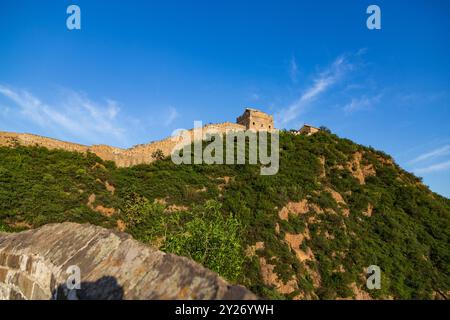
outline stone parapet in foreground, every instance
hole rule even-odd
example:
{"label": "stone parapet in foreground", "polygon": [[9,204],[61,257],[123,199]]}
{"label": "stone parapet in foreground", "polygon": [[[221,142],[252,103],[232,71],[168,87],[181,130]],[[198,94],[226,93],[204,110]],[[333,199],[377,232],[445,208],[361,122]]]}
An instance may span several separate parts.
{"label": "stone parapet in foreground", "polygon": [[[88,299],[256,299],[255,295],[243,287],[229,284],[215,273],[184,257],[168,254],[134,240],[130,235],[87,224],[66,223],[50,224],[40,228],[13,234],[0,233],[0,299],[65,299],[69,298]],[[70,266],[79,266],[81,278],[81,289],[70,292],[65,285],[70,275],[66,272]]]}

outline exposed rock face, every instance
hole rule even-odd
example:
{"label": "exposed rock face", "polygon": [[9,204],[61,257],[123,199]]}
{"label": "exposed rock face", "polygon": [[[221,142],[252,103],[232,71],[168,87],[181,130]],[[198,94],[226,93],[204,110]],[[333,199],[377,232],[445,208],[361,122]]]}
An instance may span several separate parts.
{"label": "exposed rock face", "polygon": [[[186,258],[164,253],[136,241],[129,235],[86,224],[63,223],[61,224],[52,224],[36,229],[14,234],[0,234],[0,299],[65,299],[69,298],[86,299],[254,299],[257,297],[243,287],[230,285],[213,272]],[[77,266],[80,270],[81,289],[69,291],[66,284],[70,276],[67,271],[70,266]]]}
{"label": "exposed rock face", "polygon": [[268,263],[264,257],[259,257],[262,279],[266,284],[274,287],[279,293],[284,294],[290,294],[298,289],[295,279],[291,279],[285,284],[282,279],[279,278],[277,274],[274,270],[276,266]]}
{"label": "exposed rock face", "polygon": [[363,185],[365,184],[365,180],[367,177],[376,175],[376,171],[372,165],[363,165],[362,160],[364,155],[360,152],[355,152],[352,159],[348,164],[348,168],[353,176],[357,179],[358,179],[359,183]]}

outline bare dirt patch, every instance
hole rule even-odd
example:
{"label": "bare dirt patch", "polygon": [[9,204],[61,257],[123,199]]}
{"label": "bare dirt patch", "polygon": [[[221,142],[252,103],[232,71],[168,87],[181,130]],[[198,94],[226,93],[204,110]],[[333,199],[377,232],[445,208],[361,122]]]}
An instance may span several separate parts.
{"label": "bare dirt patch", "polygon": [[285,235],[285,239],[286,241],[295,253],[298,260],[302,262],[308,260],[314,261],[315,259],[314,255],[312,251],[308,246],[305,252],[303,249],[302,251],[301,246],[302,244],[304,239],[310,239],[309,231],[306,227],[304,234],[294,234],[286,233]]}
{"label": "bare dirt patch", "polygon": [[124,221],[120,219],[116,221],[117,229],[118,230],[122,232],[124,232],[126,229],[126,225]]}
{"label": "bare dirt patch", "polygon": [[115,209],[113,208],[108,208],[101,205],[97,205],[94,210],[94,211],[98,212],[107,217],[111,217],[115,213]]}
{"label": "bare dirt patch", "polygon": [[189,207],[183,205],[179,205],[174,204],[170,205],[163,211],[170,213],[174,212],[187,211],[189,210]]}
{"label": "bare dirt patch", "polygon": [[279,211],[279,218],[287,221],[289,216],[289,213],[296,215],[304,214],[310,211],[310,206],[307,199],[304,199],[298,202],[290,202]]}
{"label": "bare dirt patch", "polygon": [[28,229],[30,229],[34,227],[26,221],[17,221],[11,222],[7,220],[8,221],[5,221],[7,225],[13,228]]}
{"label": "bare dirt patch", "polygon": [[377,160],[383,164],[386,165],[393,165],[394,163],[392,159],[390,158],[386,158],[381,156],[377,156]]}
{"label": "bare dirt patch", "polygon": [[276,291],[282,294],[290,294],[297,290],[298,288],[296,280],[294,278],[290,280],[285,284],[278,276],[274,271],[275,265],[270,265],[272,264],[267,263],[264,257],[260,257],[259,260],[262,279],[266,285],[275,287]]}
{"label": "bare dirt patch", "polygon": [[345,273],[345,267],[344,269],[343,265],[339,265],[337,268],[332,271],[332,272],[337,273]]}
{"label": "bare dirt patch", "polygon": [[115,213],[115,209],[113,208],[108,208],[101,205],[98,205],[94,207],[94,204],[96,200],[96,196],[95,194],[91,194],[88,198],[87,206],[94,211],[100,213],[105,216],[110,217]]}
{"label": "bare dirt patch", "polygon": [[361,152],[356,152],[355,154],[354,152],[352,159],[348,162],[347,167],[350,171],[353,176],[358,180],[361,185],[365,184],[365,181],[366,177],[376,175],[376,173],[375,169],[372,164],[365,165],[365,166],[361,164],[363,156]]}
{"label": "bare dirt patch", "polygon": [[338,204],[342,211],[344,216],[348,217],[350,213],[350,212],[345,201],[340,193],[328,187],[325,190],[330,193],[332,197],[336,202]]}
{"label": "bare dirt patch", "polygon": [[278,234],[280,233],[280,227],[279,223],[276,223],[275,228],[275,233]]}
{"label": "bare dirt patch", "polygon": [[105,187],[107,190],[108,191],[112,194],[110,195],[114,195],[115,191],[115,187],[107,181],[105,181]]}
{"label": "bare dirt patch", "polygon": [[317,289],[318,288],[321,286],[321,277],[319,273],[315,270],[311,268],[308,266],[306,266],[306,268],[311,279],[314,287],[315,288]]}
{"label": "bare dirt patch", "polygon": [[324,237],[325,235],[326,239],[331,240],[335,239],[334,235],[329,233],[327,229],[324,233]]}
{"label": "bare dirt patch", "polygon": [[326,177],[325,162],[325,157],[323,156],[319,156],[319,161],[321,165],[321,170],[319,176],[320,178],[324,178]]}
{"label": "bare dirt patch", "polygon": [[203,188],[195,189],[196,194],[197,193],[207,192],[205,191],[207,191],[207,187],[205,186],[201,187]]}
{"label": "bare dirt patch", "polygon": [[223,183],[219,184],[218,187],[219,191],[222,192],[228,184],[232,181],[232,177],[228,176],[225,176],[221,178],[217,178],[223,181]]}
{"label": "bare dirt patch", "polygon": [[358,287],[356,283],[354,281],[350,286],[351,289],[354,294],[355,298],[355,300],[372,300],[371,296],[365,291]]}
{"label": "bare dirt patch", "polygon": [[256,252],[257,250],[261,250],[265,248],[265,246],[264,242],[256,242],[255,244],[247,247],[245,251],[246,256],[249,257],[256,256]]}
{"label": "bare dirt patch", "polygon": [[96,195],[95,194],[91,194],[88,198],[87,206],[91,208],[92,208],[94,203],[96,199]]}
{"label": "bare dirt patch", "polygon": [[154,203],[157,203],[165,206],[166,204],[167,206],[167,199],[165,198],[156,198],[154,201]]}
{"label": "bare dirt patch", "polygon": [[371,217],[373,212],[373,205],[370,203],[368,203],[368,207],[366,211],[362,212],[362,214],[368,217]]}

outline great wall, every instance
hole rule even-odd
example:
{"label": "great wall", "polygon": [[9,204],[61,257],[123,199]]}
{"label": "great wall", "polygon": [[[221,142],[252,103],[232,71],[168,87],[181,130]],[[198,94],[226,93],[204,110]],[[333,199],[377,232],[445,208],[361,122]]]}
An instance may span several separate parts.
{"label": "great wall", "polygon": [[[72,223],[46,225],[40,228],[13,234],[0,233],[0,300],[7,299],[256,299],[255,295],[243,287],[230,285],[215,273],[186,258],[164,253],[154,248],[141,244],[125,233],[113,231],[90,225],[81,225]],[[91,152],[103,159],[113,161],[120,167],[130,166],[154,161],[153,153],[159,149],[165,155],[170,155],[175,146],[182,142],[181,136],[167,138],[163,140],[124,149],[103,145],[88,146],[25,133],[0,132],[0,146],[12,147],[17,145],[28,146],[41,146],[50,149],[61,149],[74,152],[85,153]],[[206,132],[227,133],[231,131],[256,130],[272,131],[273,127],[272,117],[256,110],[247,109],[243,116],[239,117],[236,123],[227,122],[207,125],[202,128],[195,128],[187,131],[193,142]],[[81,289],[76,291],[67,289],[68,268],[74,265],[80,268]]]}
{"label": "great wall", "polygon": [[[170,155],[175,146],[180,142],[181,136],[168,138],[150,143],[137,145],[127,149],[123,149],[106,145],[97,145],[87,146],[79,144],[67,142],[32,134],[22,133],[0,132],[0,146],[12,146],[16,144],[27,146],[41,146],[50,149],[61,149],[83,153],[92,152],[104,160],[109,161],[114,161],[118,167],[127,167],[140,164],[147,164],[154,161],[153,153],[159,150],[166,156]],[[217,124],[210,124],[206,125],[202,128],[195,128],[187,131],[194,142],[199,130],[203,132],[215,132],[224,134],[232,131],[257,130],[270,131],[274,130],[273,117],[263,112],[253,109],[247,108],[242,116],[237,118],[237,123],[226,122]]]}
{"label": "great wall", "polygon": [[[7,299],[258,299],[255,295],[243,287],[230,285],[215,273],[186,258],[164,253],[156,249],[139,243],[127,234],[90,225],[81,225],[67,222],[60,224],[53,224],[15,234],[0,233],[0,300]],[[128,149],[124,149],[103,145],[88,146],[26,133],[0,132],[0,146],[36,146],[82,153],[92,152],[104,160],[113,161],[121,168],[155,161],[153,154],[159,150],[165,155],[170,155],[176,145],[180,146],[182,136],[170,137],[159,141],[134,146]],[[272,116],[254,109],[246,109],[242,116],[238,117],[235,123],[227,122],[207,125],[186,131],[189,135],[192,142],[211,132],[222,134],[246,130],[271,132],[275,130]],[[72,265],[79,266],[81,273],[81,290],[72,291],[67,288],[67,269]]]}

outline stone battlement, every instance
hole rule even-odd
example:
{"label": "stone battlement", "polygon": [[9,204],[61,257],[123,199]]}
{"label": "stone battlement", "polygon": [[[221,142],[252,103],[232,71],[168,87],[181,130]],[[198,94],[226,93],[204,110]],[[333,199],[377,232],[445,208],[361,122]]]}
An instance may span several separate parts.
{"label": "stone battlement", "polygon": [[274,130],[274,124],[273,117],[261,111],[255,109],[247,108],[241,116],[237,118],[237,123],[242,125],[251,130],[260,131],[270,131]]}
{"label": "stone battlement", "polygon": [[[70,151],[83,153],[92,152],[102,159],[108,161],[114,161],[118,167],[127,167],[140,164],[147,164],[153,162],[152,154],[157,150],[161,150],[165,156],[170,155],[174,147],[178,144],[179,140],[175,137],[169,137],[165,139],[145,144],[136,145],[128,149],[124,149],[105,145],[97,145],[87,146],[79,144],[67,142],[32,134],[23,133],[0,132],[0,146],[13,146],[17,144],[25,146],[33,146],[37,145],[51,149],[60,149]],[[231,131],[243,131],[247,129],[273,131],[273,118],[263,112],[252,109],[246,109],[244,115],[238,118],[238,123],[225,122],[216,124],[208,124],[201,128],[196,128],[187,130],[191,137],[191,141],[195,141],[197,130],[208,131],[212,131],[224,134]],[[239,121],[240,118],[247,120]],[[255,121],[255,125],[251,124]]]}

